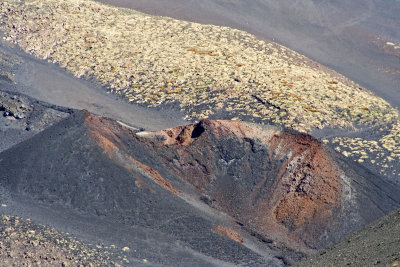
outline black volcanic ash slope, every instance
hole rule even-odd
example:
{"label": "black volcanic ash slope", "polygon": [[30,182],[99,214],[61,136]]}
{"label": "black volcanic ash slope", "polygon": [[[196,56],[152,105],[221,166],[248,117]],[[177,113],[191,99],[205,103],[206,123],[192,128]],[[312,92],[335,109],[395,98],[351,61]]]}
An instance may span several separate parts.
{"label": "black volcanic ash slope", "polygon": [[[136,226],[124,234],[132,237],[133,248],[146,256],[147,260],[153,264],[173,266],[190,262],[199,266],[221,265],[223,261],[233,264],[245,263],[255,265],[266,265],[279,266],[283,263],[272,255],[260,255],[230,238],[228,228],[221,227],[216,228],[221,222],[203,214],[175,195],[177,191],[155,171],[149,167],[122,153],[118,154],[118,149],[101,136],[110,134],[119,129],[126,133],[131,131],[112,120],[113,130],[100,121],[108,122],[108,119],[101,119],[82,111],[73,114],[68,118],[33,137],[0,154],[0,185],[11,192],[12,198],[27,198],[38,205],[59,205],[98,218],[114,221],[115,228],[127,226]],[[158,234],[158,243],[148,244],[154,232]],[[137,151],[134,157],[142,160],[142,151]],[[275,256],[282,258],[282,253],[278,251]],[[146,247],[146,251],[139,251],[141,246]],[[136,257],[132,250],[132,258]],[[163,249],[168,245],[168,250]],[[144,153],[143,158],[148,156]]]}
{"label": "black volcanic ash slope", "polygon": [[[160,242],[152,245],[151,261],[160,264],[175,265],[196,260],[200,264],[210,263],[210,258],[236,264],[256,265],[260,264],[279,265],[292,263],[304,255],[338,241],[372,221],[400,206],[400,189],[375,176],[356,164],[349,165],[342,157],[308,135],[287,131],[271,126],[264,127],[237,121],[216,121],[204,120],[199,123],[170,129],[154,133],[136,133],[112,120],[94,116],[87,112],[80,111],[32,138],[0,154],[0,184],[16,198],[21,197],[28,198],[38,204],[57,205],[97,218],[115,221],[115,228],[122,224],[159,233]],[[171,244],[173,248],[166,257],[158,247],[162,242]],[[182,247],[189,247],[191,252],[181,256]],[[222,219],[219,210],[228,215]],[[141,234],[137,229],[136,237]]]}
{"label": "black volcanic ash slope", "polygon": [[0,152],[5,150],[20,142],[29,138],[66,117],[73,111],[70,109],[48,104],[18,93],[0,90]]}

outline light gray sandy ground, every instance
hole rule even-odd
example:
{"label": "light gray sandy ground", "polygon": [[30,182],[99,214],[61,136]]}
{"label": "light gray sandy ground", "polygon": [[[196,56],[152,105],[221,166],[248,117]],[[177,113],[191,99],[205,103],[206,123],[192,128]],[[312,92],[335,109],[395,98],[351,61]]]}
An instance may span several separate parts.
{"label": "light gray sandy ground", "polygon": [[16,84],[3,85],[0,89],[5,90],[19,92],[32,97],[36,99],[60,106],[68,107],[76,109],[86,109],[92,113],[122,121],[136,128],[143,128],[147,130],[159,130],[170,127],[185,124],[178,111],[174,111],[166,109],[159,111],[143,107],[126,102],[114,95],[107,94],[106,89],[93,83],[79,79],[74,77],[55,65],[35,58],[24,53],[17,48],[12,48],[0,41],[0,52],[9,55],[14,55],[20,60],[20,64],[15,64],[13,73]]}

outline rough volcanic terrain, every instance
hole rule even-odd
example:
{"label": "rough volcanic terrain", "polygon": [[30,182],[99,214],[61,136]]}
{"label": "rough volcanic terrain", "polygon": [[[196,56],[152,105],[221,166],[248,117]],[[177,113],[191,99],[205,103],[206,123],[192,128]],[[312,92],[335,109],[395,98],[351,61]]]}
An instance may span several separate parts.
{"label": "rough volcanic terrain", "polygon": [[[385,100],[336,72],[278,44],[232,28],[201,24],[144,14],[136,11],[83,0],[29,0],[25,1],[5,0],[0,3],[0,247],[0,266],[42,265],[133,266],[285,266],[294,264],[307,257],[301,266],[352,265],[399,265],[398,211],[377,221],[354,235],[348,236],[400,206],[400,125],[397,96],[389,100],[386,93],[374,88]],[[354,47],[374,58],[388,58],[374,82],[382,81],[382,72],[397,78],[400,42],[363,31],[372,15],[362,9],[361,17],[338,24],[329,17],[333,14],[345,15],[337,10],[331,14],[321,13],[317,24],[336,31],[335,37],[351,38],[354,42],[370,40]],[[271,18],[298,10],[298,17],[315,5],[304,4],[286,10],[284,3]],[[343,1],[335,1],[336,8],[346,6]],[[235,9],[224,1],[215,0],[223,6]],[[356,80],[367,86],[372,83],[370,77],[366,81]],[[379,48],[383,54],[366,53]],[[375,2],[370,0],[367,9],[372,10]],[[329,4],[320,1],[320,11]],[[385,21],[399,21],[388,16]],[[386,83],[381,88],[392,88]],[[320,36],[330,39],[330,34]]]}
{"label": "rough volcanic terrain", "polygon": [[25,140],[42,131],[46,128],[68,116],[72,113],[72,109],[65,108],[48,104],[14,92],[0,91],[0,151],[5,150],[22,141]]}
{"label": "rough volcanic terrain", "polygon": [[36,100],[47,106],[66,107],[76,109],[86,109],[95,114],[112,118],[121,121],[138,129],[159,130],[181,124],[186,123],[181,118],[181,114],[176,110],[165,108],[161,110],[153,110],[123,101],[118,97],[106,93],[106,89],[95,83],[76,78],[58,66],[27,54],[3,40],[0,40],[0,69],[3,75],[0,75],[0,91],[6,91],[17,96],[22,94],[31,97],[33,101],[30,105],[35,105]]}
{"label": "rough volcanic terrain", "polygon": [[306,260],[299,263],[295,266],[382,266],[398,267],[400,263],[400,210],[396,210],[390,214],[380,219],[356,233],[347,238],[338,244],[328,249],[322,251]]}
{"label": "rough volcanic terrain", "polygon": [[[233,233],[238,232],[224,216],[211,215],[201,210],[209,208],[204,204],[198,203],[199,208],[195,209],[187,202],[178,197],[178,190],[157,171],[145,164],[146,156],[119,154],[117,148],[105,138],[115,130],[101,121],[112,122],[111,126],[135,137],[130,130],[111,120],[98,118],[85,112],[79,112],[26,141],[1,154],[1,183],[7,193],[3,194],[5,204],[4,213],[20,213],[37,221],[55,222],[53,217],[62,216],[69,222],[57,227],[63,229],[75,224],[68,232],[75,233],[78,237],[131,248],[125,258],[131,263],[140,263],[144,259],[153,265],[184,265],[190,263],[199,266],[220,266],[226,263],[281,266],[283,257],[299,259],[301,255],[289,250],[282,252],[280,244],[265,244],[250,235],[244,234],[245,245],[230,238],[219,229],[224,226]],[[30,203],[35,203],[32,213],[23,209]],[[88,226],[97,230],[87,230]],[[88,219],[91,226],[87,225]]]}
{"label": "rough volcanic terrain", "polygon": [[310,136],[269,126],[264,127],[237,121],[211,121],[205,120],[197,124],[166,130],[158,133],[138,134],[144,137],[164,140],[151,145],[160,161],[166,163],[166,169],[173,170],[179,176],[193,185],[203,194],[202,198],[211,205],[223,210],[237,219],[239,223],[256,231],[272,236],[281,234],[280,239],[288,236],[290,245],[297,243],[301,247],[309,249],[317,249],[339,240],[365,222],[371,221],[375,214],[385,214],[385,210],[389,210],[398,205],[399,197],[396,192],[398,188],[386,183],[359,165],[348,165],[345,159],[321,144]]}
{"label": "rough volcanic terrain", "polygon": [[[134,131],[113,120],[95,116],[85,111],[79,111],[33,137],[0,154],[0,183],[4,191],[4,213],[19,213],[37,220],[54,221],[54,213],[62,211],[74,227],[72,233],[86,240],[95,239],[82,218],[89,218],[100,225],[112,224],[117,235],[98,234],[97,239],[136,249],[127,253],[126,260],[130,262],[141,262],[145,259],[155,265],[177,265],[189,262],[200,265],[238,264],[279,266],[294,263],[306,255],[340,240],[370,222],[400,206],[400,189],[376,176],[356,164],[349,165],[342,157],[310,136],[270,126],[260,126],[237,121],[215,121],[205,120],[198,123],[151,133]],[[35,203],[36,216],[23,208],[26,202]],[[125,235],[125,239],[117,240],[120,235]]]}
{"label": "rough volcanic terrain", "polygon": [[[17,84],[23,84],[30,95],[53,104],[88,110],[97,114],[117,119],[135,127],[154,130],[179,125],[182,119],[195,120],[204,118],[221,119],[230,119],[234,118],[266,124],[271,123],[314,134],[334,146],[337,151],[393,182],[400,183],[400,140],[398,136],[400,127],[398,110],[389,104],[398,95],[386,96],[386,101],[372,93],[365,88],[330,69],[278,44],[232,28],[201,24],[144,14],[133,10],[113,7],[91,1],[43,1],[39,0],[19,1],[6,0],[0,3],[1,20],[0,25],[4,35],[4,50],[9,54],[15,53],[6,46],[17,45],[25,51],[45,60],[56,63],[74,75],[103,85],[92,90],[92,84],[59,72],[60,68],[42,61],[30,62],[14,76],[3,75],[4,79],[14,78]],[[374,37],[373,41],[386,48],[391,57],[399,51],[397,42],[385,42]],[[303,14],[306,6],[290,7]],[[325,27],[340,27],[328,21]],[[126,100],[116,102],[110,95]],[[284,4],[277,9],[285,14]],[[351,26],[342,32],[346,34],[351,30]],[[336,2],[341,8],[347,4]],[[23,62],[26,54],[20,53]]]}
{"label": "rough volcanic terrain", "polygon": [[29,220],[26,220],[13,216],[0,215],[0,266],[61,266],[65,267],[74,266],[120,266],[127,262],[123,258],[123,250],[118,250],[114,247],[104,247],[100,245],[88,245],[74,239],[67,233],[59,233],[53,229],[40,225],[36,225]]}
{"label": "rough volcanic terrain", "polygon": [[244,0],[228,1],[222,0],[97,0],[107,4],[131,8],[148,14],[171,17],[182,20],[233,27],[275,41],[343,74],[347,77],[368,88],[398,107],[400,106],[399,90],[400,76],[400,34],[398,30],[400,26],[400,2],[396,0],[356,0],[352,1],[338,0],[318,1],[314,0],[292,1],[257,0],[248,1]]}
{"label": "rough volcanic terrain", "polygon": [[0,6],[0,14],[3,14],[0,28],[5,34],[5,39],[17,45],[27,52],[60,65],[78,77],[94,79],[109,87],[110,92],[123,96],[131,102],[144,104],[150,107],[158,107],[162,105],[172,105],[177,107],[190,119],[207,118],[219,112],[262,122],[273,122],[308,133],[313,128],[333,127],[350,128],[358,124],[365,126],[374,125],[395,120],[399,115],[387,102],[342,76],[293,51],[274,43],[259,39],[248,33],[230,28],[199,24],[143,14],[133,10],[113,7],[90,1],[67,0],[62,2],[55,0],[31,0],[20,2],[6,0]]}

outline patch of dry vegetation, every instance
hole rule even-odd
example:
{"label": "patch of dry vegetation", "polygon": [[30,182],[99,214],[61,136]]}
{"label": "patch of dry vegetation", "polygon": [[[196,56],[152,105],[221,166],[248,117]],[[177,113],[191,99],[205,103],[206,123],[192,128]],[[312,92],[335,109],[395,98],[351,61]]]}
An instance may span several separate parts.
{"label": "patch of dry vegetation", "polygon": [[389,177],[393,177],[400,178],[399,164],[400,162],[400,122],[396,122],[396,123],[389,125],[388,134],[383,134],[379,140],[370,140],[358,137],[354,138],[344,137],[337,137],[330,140],[325,140],[325,143],[331,143],[337,151],[350,158],[360,163],[366,163],[374,165],[379,173]]}
{"label": "patch of dry vegetation", "polygon": [[397,113],[388,103],[356,85],[344,81],[308,64],[309,60],[296,53],[276,44],[263,41],[245,32],[230,28],[179,21],[170,18],[150,16],[130,10],[103,5],[92,1],[74,0],[35,0],[21,1],[7,0],[0,4],[0,11],[2,15],[1,28],[6,32],[7,40],[17,44],[26,51],[39,57],[59,64],[79,77],[91,77],[108,86],[113,93],[122,95],[130,101],[154,107],[167,103],[178,103],[188,119],[206,118],[219,110],[260,121],[274,122],[304,132],[309,132],[312,127],[322,128],[326,126],[352,127],[354,123],[370,125],[390,121],[397,117]]}

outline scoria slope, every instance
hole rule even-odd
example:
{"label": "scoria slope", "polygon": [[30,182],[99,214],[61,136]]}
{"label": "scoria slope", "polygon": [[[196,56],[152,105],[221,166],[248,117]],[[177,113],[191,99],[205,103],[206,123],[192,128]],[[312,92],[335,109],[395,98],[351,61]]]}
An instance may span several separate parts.
{"label": "scoria slope", "polygon": [[349,164],[339,155],[323,145],[311,136],[270,126],[262,126],[236,121],[216,121],[204,120],[197,124],[167,130],[156,133],[142,133],[138,135],[149,138],[147,151],[153,150],[157,162],[163,163],[163,168],[170,170],[177,176],[193,185],[208,204],[229,214],[237,220],[239,225],[273,239],[282,241],[293,248],[307,253],[314,249],[319,249],[339,240],[355,230],[399,205],[398,187],[394,187],[355,164]]}
{"label": "scoria slope", "polygon": [[[134,227],[126,233],[139,248],[144,240],[137,236],[148,232],[157,233],[159,240],[146,248],[147,258],[157,264],[176,264],[194,261],[200,264],[219,264],[223,261],[233,264],[253,264],[281,265],[294,263],[304,255],[338,241],[375,219],[400,206],[400,189],[382,180],[357,165],[349,165],[340,156],[308,135],[269,126],[262,126],[236,121],[217,121],[205,120],[198,123],[153,133],[134,131],[113,120],[95,116],[82,110],[32,138],[0,154],[0,184],[11,193],[11,199],[26,198],[39,205],[58,205],[69,211],[78,212],[99,220],[112,220],[115,227]],[[174,244],[172,251],[162,246],[166,244]],[[182,251],[187,251],[181,259]]]}
{"label": "scoria slope", "polygon": [[[181,193],[177,177],[167,175],[168,171],[154,168],[158,163],[148,164],[152,155],[142,150],[128,150],[128,141],[140,143],[132,132],[115,121],[94,116],[84,111],[75,113],[68,118],[6,151],[0,155],[0,188],[4,188],[2,197],[10,197],[1,201],[10,207],[17,206],[17,213],[22,211],[21,217],[29,217],[46,224],[51,224],[59,217],[63,218],[65,224],[74,226],[69,230],[79,238],[89,239],[90,243],[100,235],[100,242],[133,248],[126,255],[126,259],[132,264],[141,263],[142,258],[156,266],[173,266],[191,263],[195,266],[215,266],[239,264],[283,266],[282,259],[288,257],[288,261],[301,257],[292,251],[282,252],[281,247],[270,243],[270,248],[250,235],[240,234],[240,229],[235,230],[228,219],[203,212],[201,208],[195,208],[186,201],[179,197]],[[36,211],[40,215],[29,213],[29,209]]]}
{"label": "scoria slope", "polygon": [[369,225],[360,231],[352,235],[341,242],[330,248],[322,251],[306,260],[300,262],[297,266],[390,266],[394,267],[399,266],[400,262],[400,210],[396,210],[390,214],[380,219]]}

